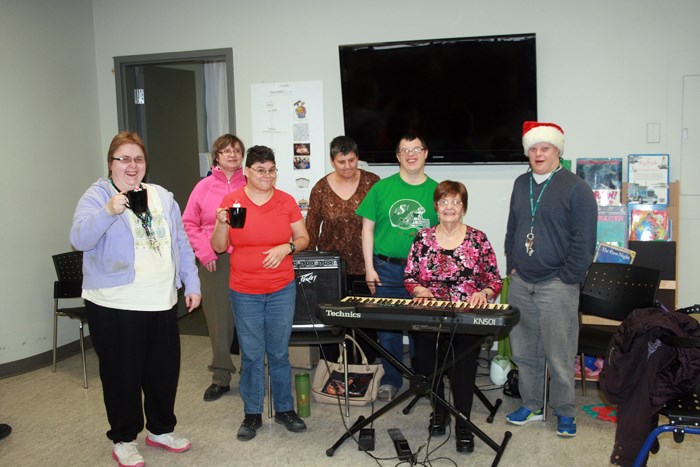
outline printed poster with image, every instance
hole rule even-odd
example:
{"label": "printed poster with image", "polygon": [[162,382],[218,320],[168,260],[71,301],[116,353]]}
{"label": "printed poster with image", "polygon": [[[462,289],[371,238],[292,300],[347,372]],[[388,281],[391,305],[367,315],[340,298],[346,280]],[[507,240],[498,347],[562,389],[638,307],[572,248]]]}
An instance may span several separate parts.
{"label": "printed poster with image", "polygon": [[251,84],[251,96],[253,141],[251,145],[265,145],[274,150],[278,175],[276,187],[292,195],[296,199],[305,217],[308,207],[308,201],[311,190],[318,180],[326,174],[325,165],[328,154],[324,143],[323,94],[322,81],[309,81],[305,82]]}

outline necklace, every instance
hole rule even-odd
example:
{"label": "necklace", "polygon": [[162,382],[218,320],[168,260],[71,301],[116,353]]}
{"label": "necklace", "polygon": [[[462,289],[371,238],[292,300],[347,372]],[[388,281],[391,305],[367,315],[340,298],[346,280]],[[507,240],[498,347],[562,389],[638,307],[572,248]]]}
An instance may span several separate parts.
{"label": "necklace", "polygon": [[[161,254],[159,242],[156,238],[155,233],[152,226],[152,215],[149,207],[147,206],[146,212],[135,214],[139,220],[141,225],[144,230],[149,243],[150,248],[157,252]],[[122,193],[115,184],[113,179],[109,178],[112,185],[118,193]],[[140,189],[145,189],[140,184],[139,186]]]}
{"label": "necklace", "polygon": [[533,179],[534,179],[532,171],[530,172],[529,189],[529,196],[531,215],[530,229],[526,236],[525,247],[527,255],[532,256],[534,252],[534,241],[535,237],[534,232],[534,228],[535,216],[542,196],[555,173],[557,173],[561,168],[561,164],[557,169],[550,174],[545,183],[536,200],[534,200],[533,193]]}

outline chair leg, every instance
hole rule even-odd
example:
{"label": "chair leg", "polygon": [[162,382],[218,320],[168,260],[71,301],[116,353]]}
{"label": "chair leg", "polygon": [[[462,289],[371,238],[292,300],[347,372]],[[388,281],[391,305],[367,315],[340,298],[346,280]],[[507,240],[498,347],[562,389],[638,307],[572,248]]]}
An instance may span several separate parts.
{"label": "chair leg", "polygon": [[549,376],[548,365],[546,361],[545,362],[543,388],[543,417],[542,422],[546,422],[547,417],[548,399],[548,394]]}
{"label": "chair leg", "polygon": [[268,412],[268,418],[272,418],[273,414],[272,388],[270,374],[269,365],[267,361],[267,357],[265,357],[265,363],[264,363],[266,370],[267,380]]}
{"label": "chair leg", "polygon": [[79,328],[80,338],[80,342],[82,361],[83,372],[84,382],[84,388],[87,389],[88,385],[86,365],[86,359],[84,339],[84,324],[81,320]]}
{"label": "chair leg", "polygon": [[348,417],[350,416],[349,406],[350,407],[349,401],[348,380],[348,365],[349,367],[348,361],[346,341],[344,339],[341,345],[342,347],[344,367],[344,381],[346,390],[344,395],[345,397],[345,416]]}
{"label": "chair leg", "polygon": [[579,361],[581,377],[582,391],[582,395],[585,396],[586,394],[586,381],[585,360],[585,356],[582,352],[579,355]]}
{"label": "chair leg", "polygon": [[51,370],[55,373],[56,372],[57,358],[57,330],[58,316],[55,311],[54,314],[54,321],[53,344],[53,370]]}

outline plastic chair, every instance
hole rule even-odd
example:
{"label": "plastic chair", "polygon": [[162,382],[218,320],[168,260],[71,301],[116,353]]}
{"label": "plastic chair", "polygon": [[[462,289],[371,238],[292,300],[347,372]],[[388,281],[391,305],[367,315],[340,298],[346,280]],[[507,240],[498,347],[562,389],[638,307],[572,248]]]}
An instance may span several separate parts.
{"label": "plastic chair", "polygon": [[[622,322],[634,309],[653,307],[660,280],[661,271],[654,269],[633,265],[609,263],[592,263],[588,271],[585,282],[580,294],[579,311],[580,315],[593,316]],[[587,324],[581,323],[579,329],[578,352],[581,370],[582,392],[585,396],[586,384],[584,359],[586,354],[591,355],[606,355],[608,345],[619,325],[599,324]]]}
{"label": "plastic chair", "polygon": [[80,344],[83,369],[84,388],[88,389],[84,335],[84,326],[87,322],[87,316],[85,307],[61,307],[61,300],[81,298],[82,289],[82,251],[73,251],[52,256],[58,280],[54,282],[54,321],[53,344],[53,372],[56,372],[57,350],[58,318],[64,316],[78,321],[79,325]]}
{"label": "plastic chair", "polygon": [[[662,413],[668,417],[670,423],[658,427],[651,431],[635,460],[634,467],[639,467],[643,465],[655,441],[660,434],[666,432],[673,432],[673,438],[676,443],[682,443],[686,433],[700,435],[700,383],[690,393],[667,403]],[[667,345],[678,348],[700,348],[700,338],[695,338],[672,336],[661,336],[661,341]],[[700,314],[700,304],[695,306],[677,310],[676,313],[693,314]]]}

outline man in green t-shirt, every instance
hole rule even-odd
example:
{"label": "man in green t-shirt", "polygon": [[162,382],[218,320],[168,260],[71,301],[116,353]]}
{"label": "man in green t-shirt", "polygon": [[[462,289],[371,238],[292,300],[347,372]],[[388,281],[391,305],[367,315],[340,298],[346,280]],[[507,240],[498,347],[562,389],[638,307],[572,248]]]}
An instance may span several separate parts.
{"label": "man in green t-shirt", "polygon": [[[376,182],[355,212],[363,218],[362,235],[362,248],[368,286],[373,294],[378,297],[411,298],[404,286],[404,273],[407,257],[414,237],[417,231],[437,224],[437,215],[433,206],[433,193],[438,183],[426,175],[424,171],[428,153],[427,143],[418,136],[410,134],[402,137],[397,146],[399,173]],[[382,359],[384,372],[377,399],[387,401],[392,399],[403,383],[401,373],[386,360]],[[379,343],[397,359],[403,362],[403,333],[395,331],[378,331]]]}

